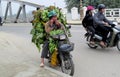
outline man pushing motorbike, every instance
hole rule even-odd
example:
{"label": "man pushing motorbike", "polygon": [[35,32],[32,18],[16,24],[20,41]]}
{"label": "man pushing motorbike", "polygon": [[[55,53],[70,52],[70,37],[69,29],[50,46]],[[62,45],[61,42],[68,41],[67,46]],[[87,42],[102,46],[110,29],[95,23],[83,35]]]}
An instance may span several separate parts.
{"label": "man pushing motorbike", "polygon": [[111,29],[112,28],[108,27],[109,25],[114,26],[116,26],[104,16],[104,14],[106,6],[103,4],[99,4],[98,7],[98,11],[94,16],[93,18],[96,26],[95,31],[101,32],[100,33],[102,36],[102,42],[101,40],[100,44],[102,47],[106,47],[106,44],[105,44],[107,37],[108,34]]}
{"label": "man pushing motorbike", "polygon": [[47,33],[46,40],[44,43],[42,52],[41,57],[41,62],[40,67],[43,67],[44,65],[44,57],[45,59],[48,53],[49,47],[48,49],[49,42],[48,44],[49,33],[53,30],[64,29],[64,28],[63,24],[58,21],[57,18],[57,13],[53,10],[54,11],[50,11],[48,15],[49,19],[49,20],[45,25],[45,32]]}

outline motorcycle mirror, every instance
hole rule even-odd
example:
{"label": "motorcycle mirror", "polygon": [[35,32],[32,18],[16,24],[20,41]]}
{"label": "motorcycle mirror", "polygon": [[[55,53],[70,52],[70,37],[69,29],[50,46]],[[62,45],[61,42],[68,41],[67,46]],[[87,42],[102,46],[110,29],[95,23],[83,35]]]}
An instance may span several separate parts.
{"label": "motorcycle mirror", "polygon": [[66,29],[70,29],[71,27],[71,25],[70,25],[66,27],[68,28]]}

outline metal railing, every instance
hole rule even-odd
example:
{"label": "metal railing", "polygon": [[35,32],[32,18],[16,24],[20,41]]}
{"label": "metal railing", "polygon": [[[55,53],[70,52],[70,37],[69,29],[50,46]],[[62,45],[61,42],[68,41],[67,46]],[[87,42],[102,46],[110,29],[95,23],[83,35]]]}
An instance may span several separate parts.
{"label": "metal railing", "polygon": [[106,9],[105,11],[105,15],[108,19],[116,21],[119,23],[120,23],[120,8],[115,8],[113,9]]}

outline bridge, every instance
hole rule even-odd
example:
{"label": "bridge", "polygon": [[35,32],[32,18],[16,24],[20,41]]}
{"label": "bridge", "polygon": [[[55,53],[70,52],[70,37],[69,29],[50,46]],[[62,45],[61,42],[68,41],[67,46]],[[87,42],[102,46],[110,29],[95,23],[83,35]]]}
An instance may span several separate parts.
{"label": "bridge", "polygon": [[[20,13],[22,16],[22,22],[29,22],[27,21],[26,10],[26,5],[31,6],[36,8],[36,10],[37,10],[44,7],[45,6],[34,3],[28,2],[21,0],[0,0],[0,11],[1,13],[0,14],[2,14],[2,1],[7,1],[7,5],[5,11],[5,13],[3,17],[3,22],[8,22],[6,21],[17,23],[20,16]],[[16,3],[20,5],[16,15],[14,19],[12,16],[13,16],[12,12],[13,14],[12,5],[11,7],[12,3]],[[22,15],[21,12],[21,10],[22,11]],[[9,17],[9,21],[8,18],[8,16]],[[9,16],[8,15],[9,12]]]}

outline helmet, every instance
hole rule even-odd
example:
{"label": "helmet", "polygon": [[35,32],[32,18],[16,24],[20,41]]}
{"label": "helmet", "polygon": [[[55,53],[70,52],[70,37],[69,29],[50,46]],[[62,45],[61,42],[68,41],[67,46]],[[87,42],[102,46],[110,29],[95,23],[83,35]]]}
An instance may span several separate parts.
{"label": "helmet", "polygon": [[54,11],[50,11],[48,14],[49,19],[50,17],[57,16],[56,12],[53,10]]}
{"label": "helmet", "polygon": [[87,10],[94,10],[94,7],[93,6],[89,6],[88,5]]}
{"label": "helmet", "polygon": [[105,9],[107,7],[103,4],[99,4],[98,7],[99,11],[101,9]]}

